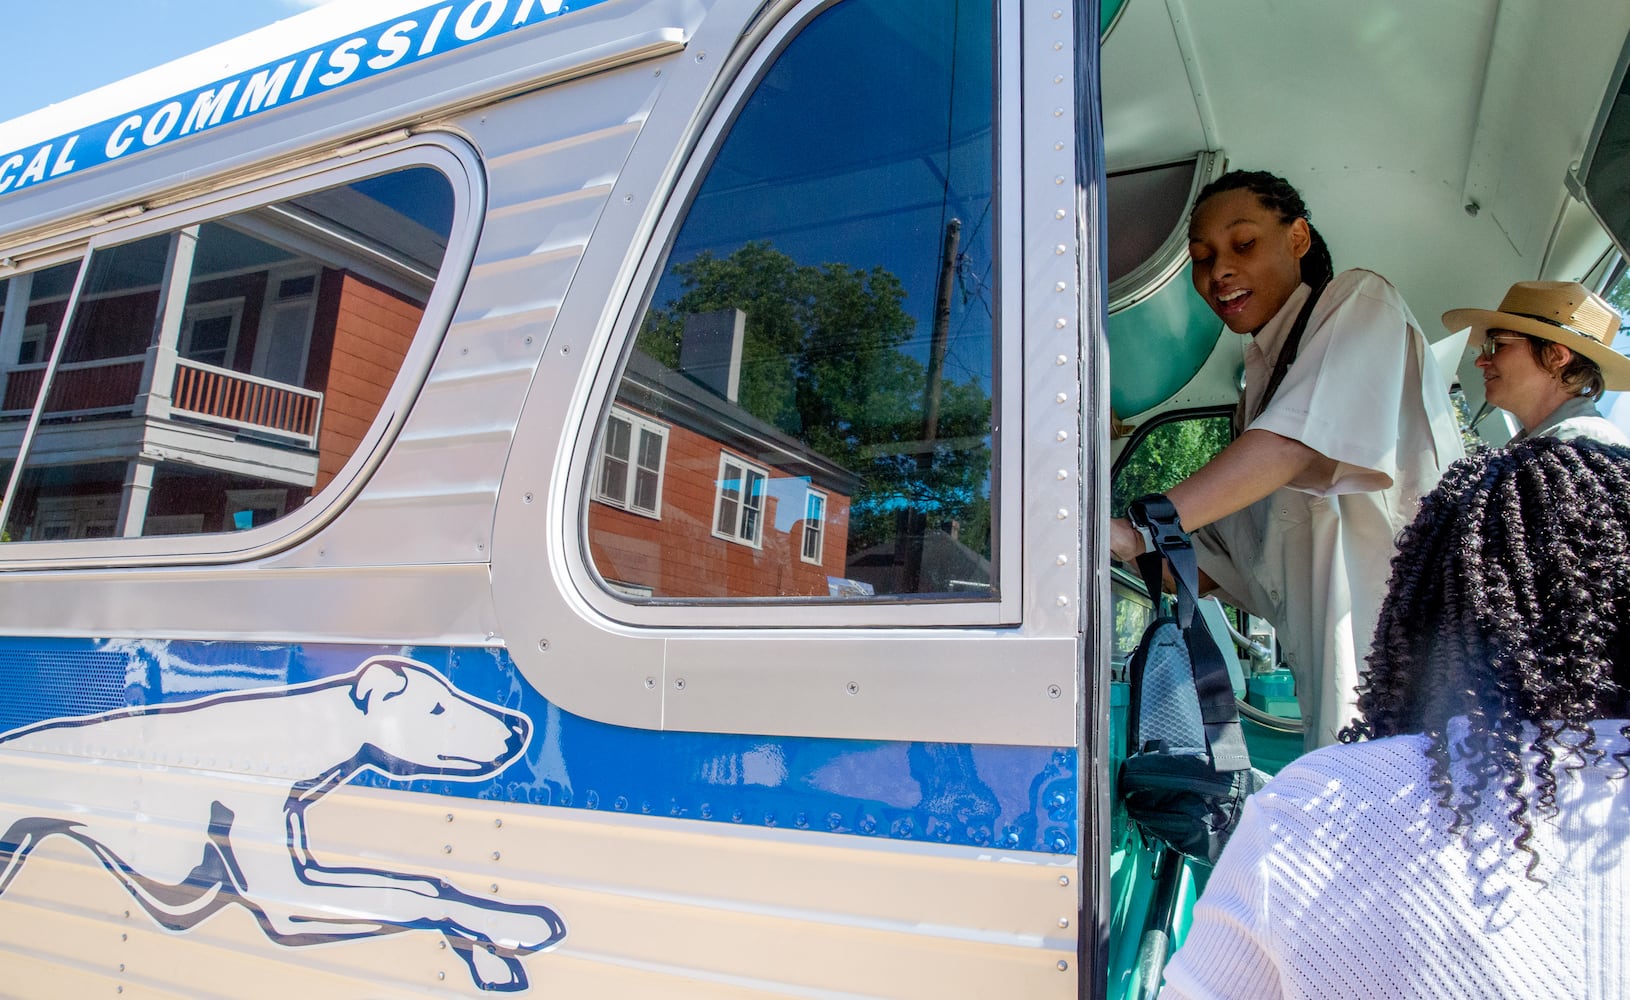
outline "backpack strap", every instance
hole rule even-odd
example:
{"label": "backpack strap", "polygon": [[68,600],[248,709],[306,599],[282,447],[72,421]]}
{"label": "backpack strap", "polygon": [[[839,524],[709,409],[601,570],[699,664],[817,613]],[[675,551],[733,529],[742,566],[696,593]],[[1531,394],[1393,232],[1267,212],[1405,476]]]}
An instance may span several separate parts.
{"label": "backpack strap", "polygon": [[1263,412],[1272,399],[1298,354],[1300,344],[1314,308],[1328,285],[1328,280],[1313,287],[1300,310],[1277,355],[1274,367],[1262,397],[1255,410],[1244,423],[1248,424]]}
{"label": "backpack strap", "polygon": [[1139,557],[1139,568],[1157,606],[1161,598],[1162,562],[1170,564],[1176,585],[1177,621],[1190,656],[1205,735],[1214,770],[1221,772],[1247,770],[1250,766],[1231,681],[1221,652],[1203,620],[1196,626],[1194,621],[1199,599],[1197,559],[1189,536],[1183,531],[1175,508],[1164,494],[1152,494],[1133,501],[1127,513],[1133,522],[1150,530],[1155,551]]}

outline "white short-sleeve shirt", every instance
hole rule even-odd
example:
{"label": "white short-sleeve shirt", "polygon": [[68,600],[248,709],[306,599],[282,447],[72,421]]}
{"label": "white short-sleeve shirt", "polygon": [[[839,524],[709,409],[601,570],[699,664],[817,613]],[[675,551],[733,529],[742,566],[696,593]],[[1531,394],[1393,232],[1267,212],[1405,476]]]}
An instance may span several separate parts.
{"label": "white short-sleeve shirt", "polygon": [[[1334,277],[1313,309],[1295,359],[1271,401],[1248,426],[1299,441],[1335,462],[1327,478],[1297,480],[1262,500],[1195,533],[1200,566],[1237,605],[1273,622],[1296,684],[1309,748],[1334,742],[1336,732],[1356,716],[1356,686],[1386,588],[1397,534],[1413,519],[1420,497],[1434,488],[1446,466],[1464,455],[1445,380],[1419,327],[1399,293],[1386,280],[1370,271],[1350,270]],[[1280,349],[1311,289],[1303,284],[1245,348],[1245,413],[1256,412]]]}

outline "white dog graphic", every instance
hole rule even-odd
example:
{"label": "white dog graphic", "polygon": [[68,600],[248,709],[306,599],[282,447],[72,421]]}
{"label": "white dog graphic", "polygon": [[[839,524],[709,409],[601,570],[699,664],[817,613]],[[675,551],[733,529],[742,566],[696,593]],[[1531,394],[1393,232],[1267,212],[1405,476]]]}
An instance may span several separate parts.
{"label": "white dog graphic", "polygon": [[[0,894],[4,893],[39,842],[52,835],[70,838],[92,851],[158,923],[183,932],[229,904],[252,911],[268,938],[285,946],[304,946],[419,929],[440,932],[465,962],[476,984],[486,990],[522,991],[529,985],[519,958],[557,944],[565,936],[565,925],[550,908],[471,895],[434,876],[322,864],[308,843],[305,813],[326,794],[366,769],[389,775],[474,780],[495,774],[522,753],[531,732],[527,717],[462,694],[433,668],[406,659],[380,655],[348,675],[308,684],[216,696],[185,704],[119,710],[93,716],[53,720],[0,735],[0,765],[11,802],[60,801],[60,770],[43,765],[66,754],[137,763],[197,764],[200,760],[253,761],[272,755],[296,777],[285,797],[254,781],[164,782],[159,791],[167,800],[142,811],[190,821],[191,836],[144,837],[131,811],[128,769],[97,768],[73,789],[74,810],[58,815],[0,815]],[[249,849],[268,842],[287,842],[287,852]]]}

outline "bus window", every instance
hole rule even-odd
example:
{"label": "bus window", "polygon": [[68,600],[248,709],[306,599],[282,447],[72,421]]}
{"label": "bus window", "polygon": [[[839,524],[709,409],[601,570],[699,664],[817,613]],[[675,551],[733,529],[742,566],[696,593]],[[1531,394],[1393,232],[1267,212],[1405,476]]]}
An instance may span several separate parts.
{"label": "bus window", "polygon": [[69,327],[4,524],[8,540],[25,541],[232,532],[257,527],[293,511],[332,480],[371,428],[408,352],[443,257],[452,219],[452,190],[440,172],[417,166],[92,251],[79,297],[67,308],[76,265],[63,265],[33,277],[29,321],[13,341],[4,417],[26,416],[34,400],[26,390],[42,381],[55,327],[69,311]]}
{"label": "bus window", "polygon": [[995,236],[999,231],[993,203],[993,36],[990,5],[948,5],[920,0],[847,0],[813,19],[770,66],[730,129],[668,250],[625,364],[588,481],[587,538],[594,566],[607,586],[619,594],[667,598],[867,599],[891,594],[994,599],[992,559]]}

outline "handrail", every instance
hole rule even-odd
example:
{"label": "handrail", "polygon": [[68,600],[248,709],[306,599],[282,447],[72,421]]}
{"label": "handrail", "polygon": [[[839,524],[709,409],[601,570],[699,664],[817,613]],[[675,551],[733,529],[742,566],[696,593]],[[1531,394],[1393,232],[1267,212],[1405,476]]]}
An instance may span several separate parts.
{"label": "handrail", "polygon": [[187,359],[177,359],[171,409],[214,423],[287,436],[308,447],[316,447],[324,394],[284,383]]}

